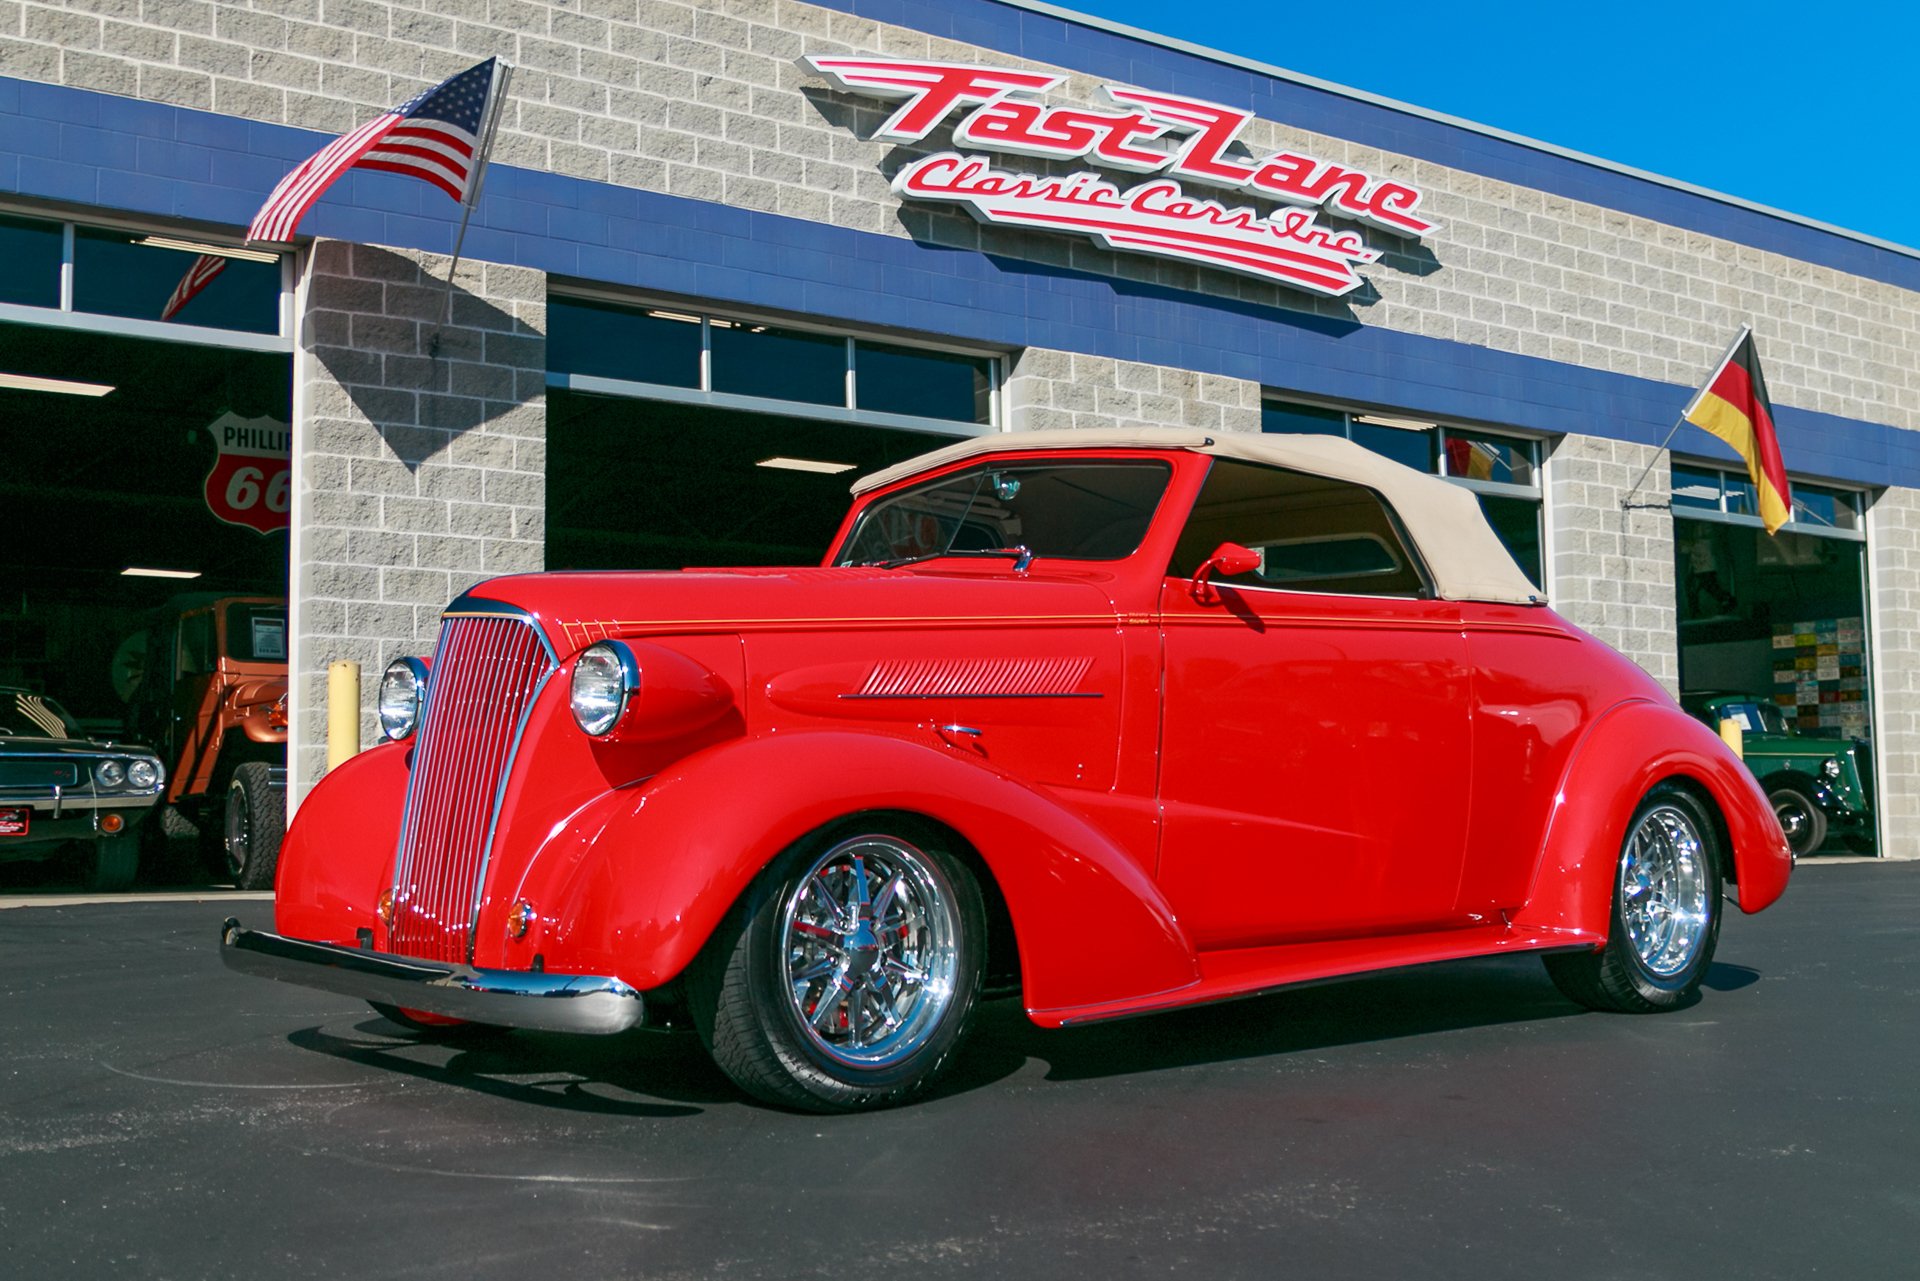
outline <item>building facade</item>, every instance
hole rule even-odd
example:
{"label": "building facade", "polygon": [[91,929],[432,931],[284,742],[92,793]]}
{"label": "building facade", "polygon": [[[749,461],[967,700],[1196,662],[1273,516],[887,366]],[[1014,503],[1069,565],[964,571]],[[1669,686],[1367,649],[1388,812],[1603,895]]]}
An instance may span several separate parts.
{"label": "building facade", "polygon": [[[0,0],[0,319],[0,370],[73,381],[105,362],[130,372],[86,407],[0,399],[11,449],[105,449],[63,487],[115,489],[124,513],[170,502],[164,559],[192,560],[201,496],[146,492],[171,466],[193,486],[216,413],[291,422],[281,526],[240,533],[226,573],[256,587],[278,556],[289,596],[294,799],[323,772],[326,668],[348,658],[368,672],[430,647],[444,603],[485,576],[554,567],[802,560],[846,498],[827,466],[877,467],[964,434],[1092,424],[1333,431],[1468,486],[1555,608],[1632,656],[1677,694],[1743,688],[1775,702],[1800,729],[1870,739],[1878,796],[1877,852],[1920,856],[1920,254],[1220,54],[1121,30],[1022,0],[456,0],[440,6],[378,0]],[[231,251],[268,190],[333,136],[488,56],[515,64],[491,165],[449,285],[459,208],[427,184],[384,173],[349,173],[249,278],[159,321],[166,288],[197,251]],[[1784,534],[1765,537],[1737,459],[1693,427],[1666,439],[1686,402],[1743,324],[1757,335],[1800,508]],[[47,560],[20,527],[10,556],[37,586],[11,625],[24,678],[81,666],[133,544],[100,545],[87,566]],[[153,432],[127,379],[167,380],[172,367],[206,391],[178,408],[136,476],[126,440]]]}

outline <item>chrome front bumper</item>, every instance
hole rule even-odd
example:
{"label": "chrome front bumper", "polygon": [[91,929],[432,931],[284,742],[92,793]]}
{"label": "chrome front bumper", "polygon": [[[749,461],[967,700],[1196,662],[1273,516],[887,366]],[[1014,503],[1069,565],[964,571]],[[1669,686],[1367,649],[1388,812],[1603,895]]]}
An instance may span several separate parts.
{"label": "chrome front bumper", "polygon": [[235,918],[228,918],[222,926],[221,953],[226,966],[237,971],[374,1002],[490,1025],[589,1034],[615,1034],[640,1024],[644,1013],[643,994],[626,983],[609,977],[482,969],[428,961],[243,929]]}

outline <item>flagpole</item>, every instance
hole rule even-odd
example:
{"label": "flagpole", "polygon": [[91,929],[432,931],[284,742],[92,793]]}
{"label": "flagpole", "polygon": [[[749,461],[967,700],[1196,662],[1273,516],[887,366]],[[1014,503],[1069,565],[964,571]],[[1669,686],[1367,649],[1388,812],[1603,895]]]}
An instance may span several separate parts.
{"label": "flagpole", "polygon": [[1659,454],[1667,449],[1681,425],[1688,421],[1689,417],[1712,384],[1714,375],[1725,366],[1739,346],[1751,332],[1751,324],[1745,324],[1724,352],[1721,360],[1711,367],[1708,378],[1689,401],[1634,484],[1621,499],[1623,509],[1645,481],[1658,461]]}
{"label": "flagpole", "polygon": [[[487,120],[483,127],[476,166],[462,209],[462,215],[444,288],[441,327],[450,322],[452,288],[472,210],[477,203],[490,161],[491,152],[514,66],[504,60],[498,60]],[[438,333],[433,344],[437,347]]]}

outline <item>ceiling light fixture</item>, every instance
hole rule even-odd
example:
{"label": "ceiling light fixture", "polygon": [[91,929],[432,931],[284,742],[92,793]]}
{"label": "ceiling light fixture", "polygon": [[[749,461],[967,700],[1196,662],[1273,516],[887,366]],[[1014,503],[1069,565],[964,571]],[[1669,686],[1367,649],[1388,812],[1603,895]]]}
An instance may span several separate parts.
{"label": "ceiling light fixture", "polygon": [[1414,420],[1380,415],[1355,415],[1355,422],[1409,431],[1428,431],[1434,428],[1435,424],[1429,421]]}
{"label": "ceiling light fixture", "polygon": [[775,456],[757,461],[756,466],[774,469],[788,470],[824,474],[837,474],[852,470],[857,466],[853,464]]}
{"label": "ceiling light fixture", "polygon": [[129,567],[121,571],[121,576],[145,577],[167,579],[194,579],[202,576],[202,572],[141,567]]}
{"label": "ceiling light fixture", "polygon": [[104,396],[114,391],[115,387],[111,385],[56,379],[20,374],[0,373],[0,388],[94,397]]}
{"label": "ceiling light fixture", "polygon": [[171,237],[149,235],[132,242],[141,246],[168,249],[256,262],[273,263],[279,261],[279,255],[269,252],[187,240]]}

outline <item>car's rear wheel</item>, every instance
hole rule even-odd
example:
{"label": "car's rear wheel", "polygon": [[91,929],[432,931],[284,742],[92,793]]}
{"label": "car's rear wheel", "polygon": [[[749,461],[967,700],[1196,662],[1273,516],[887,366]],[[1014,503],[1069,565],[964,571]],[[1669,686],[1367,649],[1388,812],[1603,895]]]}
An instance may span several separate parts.
{"label": "car's rear wheel", "polygon": [[133,885],[139,865],[139,843],[132,835],[124,834],[95,837],[87,879],[89,888],[96,891],[110,892],[128,889]]}
{"label": "car's rear wheel", "polygon": [[969,870],[930,834],[893,824],[827,833],[793,847],[768,867],[694,973],[696,1022],[720,1067],[746,1092],[766,1102],[808,1111],[851,1111],[895,1105],[923,1091],[947,1065],[968,1021],[980,984],[985,954],[985,916],[980,888]]}
{"label": "car's rear wheel", "polygon": [[1655,1012],[1691,1002],[1711,961],[1720,927],[1721,885],[1717,831],[1695,796],[1669,784],[1652,789],[1634,813],[1617,863],[1608,940],[1599,950],[1544,957],[1550,977],[1565,995],[1589,1008],[1623,1012]]}
{"label": "car's rear wheel", "polygon": [[237,887],[244,890],[272,889],[281,837],[285,828],[284,794],[271,788],[268,765],[254,762],[237,766],[227,788],[223,821],[225,868]]}
{"label": "car's rear wheel", "polygon": [[1828,832],[1828,819],[1811,797],[1796,787],[1784,784],[1769,789],[1768,798],[1796,859],[1818,850],[1825,842]]}

